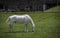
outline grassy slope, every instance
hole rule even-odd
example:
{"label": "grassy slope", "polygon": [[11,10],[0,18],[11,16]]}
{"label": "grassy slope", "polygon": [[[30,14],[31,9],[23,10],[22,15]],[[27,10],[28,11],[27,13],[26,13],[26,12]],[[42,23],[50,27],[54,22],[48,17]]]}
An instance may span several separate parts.
{"label": "grassy slope", "polygon": [[56,6],[56,7],[51,8],[45,11],[46,12],[54,12],[55,14],[55,12],[59,13],[60,11],[60,6]]}
{"label": "grassy slope", "polygon": [[25,13],[26,12],[22,13],[14,13],[10,12],[12,13],[6,13],[8,14],[1,13],[0,16],[0,38],[60,38],[60,13],[45,13],[41,12],[39,13],[35,12],[31,13],[28,12],[28,13],[32,18],[34,21],[36,26],[35,27],[35,32],[31,32],[31,30],[30,26],[28,26],[29,28],[29,32],[25,32],[23,31],[24,29],[24,25],[22,24],[14,24],[14,32],[12,33],[9,32],[9,27],[6,22],[7,17],[14,14],[19,14],[20,15]]}

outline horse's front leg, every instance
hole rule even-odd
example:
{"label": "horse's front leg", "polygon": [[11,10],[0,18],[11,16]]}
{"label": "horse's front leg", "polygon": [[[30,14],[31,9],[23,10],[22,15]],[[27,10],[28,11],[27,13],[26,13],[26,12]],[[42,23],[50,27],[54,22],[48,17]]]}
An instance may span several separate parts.
{"label": "horse's front leg", "polygon": [[9,24],[10,28],[10,32],[13,32],[13,25],[11,24]]}
{"label": "horse's front leg", "polygon": [[25,26],[25,32],[28,32],[27,24],[28,25],[26,22],[24,26]]}

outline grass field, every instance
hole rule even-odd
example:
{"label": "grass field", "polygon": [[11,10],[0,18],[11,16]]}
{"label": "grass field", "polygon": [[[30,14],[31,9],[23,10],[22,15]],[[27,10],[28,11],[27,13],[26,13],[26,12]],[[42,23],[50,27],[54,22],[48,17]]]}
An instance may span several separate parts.
{"label": "grass field", "polygon": [[[18,12],[12,13],[14,12],[10,12],[6,13],[1,13],[0,16],[0,38],[60,38],[60,11],[59,13],[55,12],[56,13],[51,12],[45,13],[47,12],[24,12],[20,13],[22,12]],[[25,13],[29,14],[32,18],[34,20],[35,26],[35,30],[36,31],[32,32],[30,26],[30,23],[28,27],[29,31],[30,32],[24,32],[24,27],[23,23],[21,24],[17,23],[19,24],[15,23],[17,24],[14,24],[14,32],[10,33],[12,32],[9,32],[9,27],[7,23],[6,22],[6,18],[7,20],[8,16],[16,14],[19,15],[25,14]]]}

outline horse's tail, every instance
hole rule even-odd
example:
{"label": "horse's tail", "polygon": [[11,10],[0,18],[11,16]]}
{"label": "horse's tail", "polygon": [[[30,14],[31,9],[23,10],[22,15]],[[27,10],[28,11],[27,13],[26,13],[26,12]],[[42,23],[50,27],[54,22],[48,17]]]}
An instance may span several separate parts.
{"label": "horse's tail", "polygon": [[9,23],[10,18],[8,16],[8,20],[7,18],[6,23]]}
{"label": "horse's tail", "polygon": [[35,25],[32,19],[29,15],[25,15],[29,18],[31,24],[32,24],[33,27],[35,27]]}

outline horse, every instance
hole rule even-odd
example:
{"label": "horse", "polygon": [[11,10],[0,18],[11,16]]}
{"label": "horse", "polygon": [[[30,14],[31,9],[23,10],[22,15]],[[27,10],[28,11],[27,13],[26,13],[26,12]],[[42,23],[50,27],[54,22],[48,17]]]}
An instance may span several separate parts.
{"label": "horse", "polygon": [[26,32],[28,32],[28,28],[27,27],[28,23],[30,23],[32,30],[33,33],[34,31],[34,29],[35,25],[32,19],[28,14],[23,14],[25,15],[13,15],[9,16],[6,22],[8,22],[10,28],[10,32],[13,32],[13,24],[15,23],[19,23],[17,22],[22,23],[20,22],[24,23],[24,27]]}

